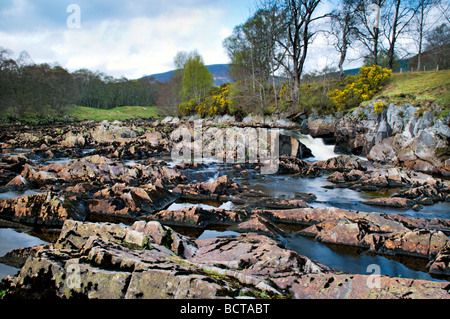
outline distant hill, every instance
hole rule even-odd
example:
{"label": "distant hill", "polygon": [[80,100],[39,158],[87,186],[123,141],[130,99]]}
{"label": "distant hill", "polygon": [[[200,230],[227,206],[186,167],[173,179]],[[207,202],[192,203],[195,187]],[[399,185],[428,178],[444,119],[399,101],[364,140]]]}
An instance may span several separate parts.
{"label": "distant hill", "polygon": [[[215,86],[219,86],[224,83],[232,82],[230,75],[230,68],[228,64],[215,64],[213,65],[208,65],[207,67],[214,76]],[[148,79],[152,77],[160,82],[169,82],[174,75],[174,70],[168,72],[150,75],[143,77]]]}
{"label": "distant hill", "polygon": [[[230,66],[227,64],[215,64],[213,65],[207,65],[207,67],[214,76],[215,86],[219,86],[224,83],[233,82],[230,75]],[[149,75],[144,77],[145,78],[149,79],[153,77],[155,79],[159,82],[169,82],[174,75],[174,70],[168,72]],[[404,71],[408,70],[408,64],[411,59],[403,59],[398,61],[397,66],[394,70],[394,72],[400,72],[400,69]],[[358,75],[360,68],[354,68],[345,70],[345,76],[354,75]],[[280,82],[287,80],[287,78],[277,77],[277,81]],[[338,72],[334,72],[335,75],[338,76]]]}

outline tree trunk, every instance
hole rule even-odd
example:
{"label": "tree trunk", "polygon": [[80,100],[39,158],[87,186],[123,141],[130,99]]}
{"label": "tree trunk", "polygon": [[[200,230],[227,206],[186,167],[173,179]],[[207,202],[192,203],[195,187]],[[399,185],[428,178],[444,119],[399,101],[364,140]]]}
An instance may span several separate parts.
{"label": "tree trunk", "polygon": [[345,73],[343,67],[346,58],[347,52],[347,44],[346,37],[344,34],[344,39],[343,47],[341,53],[340,60],[338,65],[340,73],[340,77],[341,81],[344,81],[345,79]]}
{"label": "tree trunk", "polygon": [[388,54],[388,58],[389,60],[388,65],[389,69],[393,70],[394,59],[395,49],[395,45],[397,37],[397,27],[398,23],[400,6],[401,0],[397,0],[396,8],[395,13],[394,20],[393,24],[392,37]]}
{"label": "tree trunk", "polygon": [[420,18],[419,31],[419,44],[417,70],[418,71],[420,71],[421,67],[421,57],[423,42],[423,33],[424,15],[424,0],[422,0],[421,3],[421,10],[420,14],[421,14]]}
{"label": "tree trunk", "polygon": [[274,97],[275,103],[275,107],[278,111],[278,101],[276,85],[275,78],[275,72],[272,66],[272,79],[273,83]]}
{"label": "tree trunk", "polygon": [[379,42],[378,44],[379,32],[379,28],[375,28],[374,33],[374,48],[373,53],[374,61],[374,65],[379,65],[378,60],[378,48]]}

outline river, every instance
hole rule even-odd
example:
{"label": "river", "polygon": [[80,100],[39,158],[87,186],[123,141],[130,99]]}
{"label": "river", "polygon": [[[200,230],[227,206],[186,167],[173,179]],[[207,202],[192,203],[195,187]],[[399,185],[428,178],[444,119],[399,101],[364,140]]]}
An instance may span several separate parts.
{"label": "river", "polygon": [[[424,207],[421,211],[374,207],[362,204],[363,201],[374,198],[390,196],[399,189],[376,192],[358,191],[345,188],[327,188],[323,187],[331,184],[326,177],[312,178],[303,178],[293,175],[262,175],[255,171],[245,178],[233,177],[234,181],[244,186],[248,186],[255,190],[259,190],[275,198],[292,199],[297,198],[302,193],[311,193],[316,196],[316,200],[308,204],[313,207],[321,207],[330,206],[367,212],[375,212],[391,214],[403,214],[416,217],[450,219],[450,203],[446,202]],[[310,258],[342,272],[358,274],[372,274],[370,266],[377,265],[383,274],[395,277],[432,280],[440,280],[429,275],[426,271],[426,261],[415,258],[399,257],[389,257],[371,254],[361,249],[323,244],[314,240],[296,234],[296,229],[283,229],[291,234],[285,238],[286,247]],[[0,228],[0,257],[15,248],[30,247],[46,243],[34,235],[9,228]],[[325,160],[337,156],[333,151],[333,146],[324,144],[323,140],[317,139],[295,132],[291,132],[291,136],[297,138],[311,150],[314,156],[309,161]],[[233,168],[224,164],[208,163],[206,167],[191,172],[190,176],[194,182],[204,182],[232,172]],[[225,203],[183,201],[172,204],[168,209],[178,209],[191,206],[200,206],[207,209],[223,208],[227,209],[240,208],[230,202]],[[234,236],[238,233],[223,230],[209,229],[204,231],[197,232],[195,236],[201,239],[222,236]],[[17,197],[35,194],[37,190],[29,190],[22,193],[18,192],[11,192],[0,194],[0,199]],[[0,264],[0,279],[15,273],[17,269]],[[26,150],[22,149],[9,154],[27,154]],[[51,162],[61,162],[71,160],[66,158],[53,160]],[[128,165],[139,164],[139,161],[127,161]]]}

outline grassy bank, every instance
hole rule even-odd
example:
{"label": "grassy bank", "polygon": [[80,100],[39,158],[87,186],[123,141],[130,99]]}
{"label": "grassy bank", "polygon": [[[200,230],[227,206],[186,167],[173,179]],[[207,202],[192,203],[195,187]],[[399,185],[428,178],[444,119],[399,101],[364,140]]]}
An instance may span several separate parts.
{"label": "grassy bank", "polygon": [[403,104],[408,103],[417,107],[425,107],[433,104],[437,104],[444,108],[450,108],[450,70],[445,70],[441,71],[412,72],[398,74],[394,74],[387,86],[374,97],[373,100],[382,99],[386,99],[388,102],[396,104]]}
{"label": "grassy bank", "polygon": [[113,121],[117,120],[121,121],[125,121],[129,119],[142,118],[163,118],[158,112],[158,108],[154,106],[150,107],[132,106],[119,107],[111,109],[100,109],[77,106],[75,107],[67,107],[63,116],[51,110],[41,113],[27,113],[24,115],[19,117],[10,115],[14,113],[10,111],[0,114],[0,125],[6,125],[20,123],[23,125],[46,125],[56,123],[68,123],[78,121],[90,120],[98,122],[104,120]]}
{"label": "grassy bank", "polygon": [[101,121],[105,120],[112,121],[118,120],[121,121],[142,117],[142,118],[159,117],[157,107],[145,107],[131,106],[119,107],[111,109],[99,109],[77,106],[71,109],[68,115],[73,118],[80,121],[86,120]]}

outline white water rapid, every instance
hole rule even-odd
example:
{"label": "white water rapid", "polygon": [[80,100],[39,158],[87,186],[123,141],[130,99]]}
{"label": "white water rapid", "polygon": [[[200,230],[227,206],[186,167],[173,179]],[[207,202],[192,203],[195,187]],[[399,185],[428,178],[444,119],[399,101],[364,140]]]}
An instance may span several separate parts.
{"label": "white water rapid", "polygon": [[314,138],[310,135],[304,135],[298,131],[282,130],[281,134],[289,136],[295,138],[308,148],[310,149],[316,161],[323,161],[339,156],[334,151],[335,145],[326,145],[323,140],[324,139],[318,138]]}

